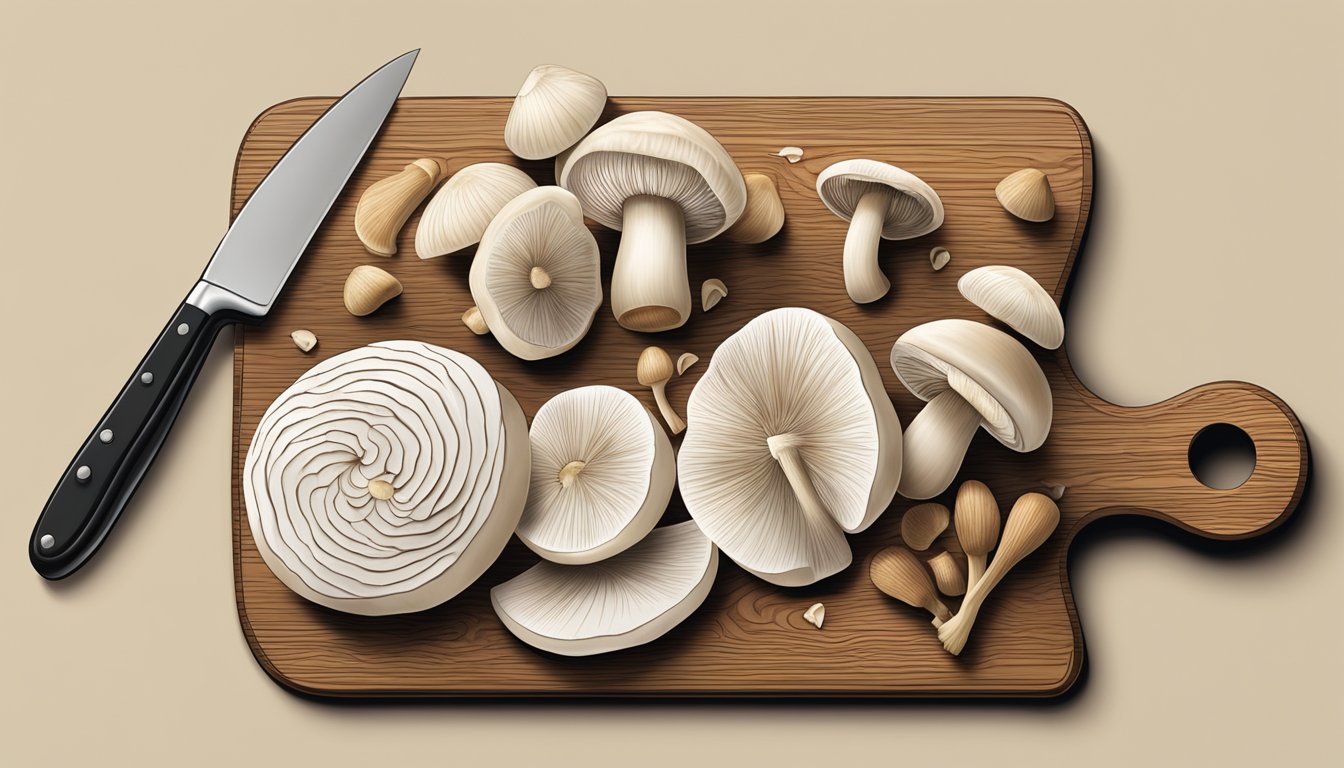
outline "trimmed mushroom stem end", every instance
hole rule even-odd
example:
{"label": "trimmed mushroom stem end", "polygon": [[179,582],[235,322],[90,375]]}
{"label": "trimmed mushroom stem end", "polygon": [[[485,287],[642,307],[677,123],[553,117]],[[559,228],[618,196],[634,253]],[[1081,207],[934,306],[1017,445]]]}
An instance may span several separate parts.
{"label": "trimmed mushroom stem end", "polygon": [[691,297],[686,264],[686,237],[684,217],[681,207],[673,201],[648,195],[637,195],[626,200],[623,207],[622,232],[611,283],[612,310],[620,325],[631,330],[646,332],[657,332],[677,328],[684,324],[691,311]]}
{"label": "trimmed mushroom stem end", "polygon": [[804,443],[798,435],[787,433],[766,438],[771,455],[779,462],[796,497],[806,513],[817,519],[832,519],[825,504],[820,498],[811,480],[798,449]]}
{"label": "trimmed mushroom stem end", "polygon": [[878,300],[887,294],[891,284],[880,268],[878,262],[878,250],[886,215],[893,192],[885,189],[869,191],[861,197],[853,213],[844,246],[843,265],[846,289],[854,303],[868,303]]}
{"label": "trimmed mushroom stem end", "polygon": [[534,266],[531,270],[529,276],[530,282],[534,289],[541,290],[550,287],[552,280],[548,272],[540,266]]}
{"label": "trimmed mushroom stem end", "polygon": [[902,496],[912,499],[927,499],[938,495],[948,487],[959,470],[969,444],[981,422],[981,415],[956,392],[949,389],[934,397],[912,421],[903,436],[903,465],[898,491]]}
{"label": "trimmed mushroom stem end", "polygon": [[563,488],[569,488],[576,480],[586,466],[586,462],[577,460],[568,463],[560,469],[557,475],[557,479]]}

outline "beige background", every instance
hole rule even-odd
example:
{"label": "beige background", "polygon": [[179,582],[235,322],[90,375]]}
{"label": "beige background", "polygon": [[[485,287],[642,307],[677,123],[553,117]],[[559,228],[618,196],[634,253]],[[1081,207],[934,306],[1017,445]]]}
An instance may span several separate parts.
{"label": "beige background", "polygon": [[[1344,207],[1344,10],[1339,3],[962,3],[728,2],[606,3],[372,3],[91,4],[75,9],[6,0],[0,12],[0,200],[3,327],[9,330],[3,369],[5,510],[0,517],[0,580],[6,615],[0,635],[0,763],[29,766],[45,753],[62,762],[214,764],[320,757],[325,764],[474,764],[846,764],[871,760],[923,766],[948,755],[986,765],[1030,762],[1132,765],[1135,761],[1248,764],[1295,756],[1316,765],[1335,749],[1343,712],[1339,586],[1344,579],[1340,455],[1344,448],[1344,408],[1339,407],[1341,250],[1337,225]],[[162,456],[109,545],[79,578],[51,586],[30,571],[24,550],[32,522],[69,457],[203,266],[225,225],[233,154],[251,118],[271,103],[295,96],[339,94],[382,61],[415,46],[425,47],[406,95],[510,95],[532,64],[556,61],[600,75],[614,94],[1044,95],[1068,100],[1089,122],[1098,152],[1092,227],[1068,309],[1069,352],[1084,382],[1121,404],[1150,403],[1211,379],[1245,379],[1269,387],[1294,407],[1311,434],[1315,483],[1300,520],[1268,546],[1214,557],[1152,533],[1116,533],[1076,554],[1073,583],[1092,661],[1079,695],[1056,705],[681,705],[331,706],[294,698],[269,681],[252,659],[237,625],[231,583],[229,497],[231,335],[222,337]]]}

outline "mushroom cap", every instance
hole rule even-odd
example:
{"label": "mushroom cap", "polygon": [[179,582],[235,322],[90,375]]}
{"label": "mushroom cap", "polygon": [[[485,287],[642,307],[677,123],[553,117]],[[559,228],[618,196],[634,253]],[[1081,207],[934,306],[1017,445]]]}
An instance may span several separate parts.
{"label": "mushroom cap", "polygon": [[884,221],[882,237],[889,240],[902,240],[915,238],[936,230],[944,221],[944,211],[941,199],[931,186],[912,173],[886,163],[868,159],[852,159],[835,163],[825,169],[818,177],[816,186],[819,197],[829,210],[846,221],[850,220],[861,198],[870,191],[885,189],[893,190]]}
{"label": "mushroom cap", "polygon": [[[654,528],[666,508],[675,483],[675,459],[671,444],[663,429],[640,401],[622,389],[596,384],[565,391],[548,400],[537,412],[531,425],[532,465],[528,500],[516,533],[523,543],[547,560],[564,564],[592,563],[612,556],[637,543]],[[580,470],[567,484],[561,481],[562,472],[574,462],[582,462]]]}
{"label": "mushroom cap", "polygon": [[1036,280],[1027,273],[1015,267],[1003,265],[990,265],[969,271],[958,280],[958,289],[967,300],[1044,348],[1057,349],[1063,342],[1064,326],[1062,317],[1053,299]]}
{"label": "mushroom cap", "polygon": [[605,108],[608,92],[601,81],[589,75],[558,65],[540,65],[532,70],[520,88],[511,107],[504,129],[504,142],[512,153],[525,159],[538,160],[553,157],[578,142],[595,124]]}
{"label": "mushroom cap", "polygon": [[[490,331],[507,351],[523,359],[533,360],[554,356],[572,348],[587,332],[602,301],[599,251],[595,238],[584,223],[580,204],[572,194],[556,186],[545,186],[526,191],[507,203],[488,225],[472,263],[469,281],[472,295]],[[549,283],[539,288],[533,276],[534,270],[541,269]]]}
{"label": "mushroom cap", "polygon": [[415,245],[417,254],[423,260],[459,251],[479,242],[487,226],[504,205],[520,194],[538,186],[527,174],[515,167],[499,163],[477,163],[463,168],[449,178],[433,196],[422,214],[417,228]]}
{"label": "mushroom cap", "polygon": [[[848,566],[852,556],[844,534],[865,530],[890,504],[899,482],[902,456],[901,427],[873,359],[861,341],[843,325],[807,308],[781,308],[760,315],[720,344],[689,398],[686,435],[678,455],[679,481],[686,508],[712,541],[744,568],[772,583],[790,587],[813,583]],[[780,433],[800,436],[800,457],[831,518],[818,520],[804,509],[766,441]]]}
{"label": "mushroom cap", "polygon": [[568,656],[585,656],[637,646],[653,641],[687,618],[707,598],[717,572],[718,551],[692,520],[654,530],[638,544],[612,558],[591,565],[569,566],[543,562],[491,590],[491,603],[507,629],[524,642],[545,651]]}
{"label": "mushroom cap", "polygon": [[624,201],[633,196],[646,195],[672,200],[682,208],[688,245],[709,240],[736,223],[746,206],[746,183],[730,155],[706,130],[683,118],[659,111],[642,111],[625,114],[597,128],[577,145],[561,165],[558,183],[579,197],[586,215],[609,229],[622,230]]}
{"label": "mushroom cap", "polygon": [[970,320],[953,318],[933,321],[914,327],[900,336],[891,351],[891,364],[903,384],[920,399],[927,401],[952,388],[981,414],[981,427],[1007,447],[1020,452],[1034,451],[1044,442],[1052,422],[1052,396],[1049,382],[1031,353],[1017,340],[996,328]]}

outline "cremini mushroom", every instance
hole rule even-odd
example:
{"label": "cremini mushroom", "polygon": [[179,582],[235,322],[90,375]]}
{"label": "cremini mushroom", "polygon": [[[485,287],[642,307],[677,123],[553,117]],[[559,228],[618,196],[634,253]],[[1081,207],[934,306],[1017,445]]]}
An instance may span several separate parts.
{"label": "cremini mushroom", "polygon": [[1055,215],[1055,199],[1048,177],[1040,170],[1033,168],[1026,168],[1008,175],[996,186],[995,195],[1005,210],[1020,219],[1036,223],[1048,221]]}
{"label": "cremini mushroom", "polygon": [[528,190],[506,204],[490,223],[483,236],[470,270],[470,290],[486,326],[505,349],[521,359],[534,360],[555,356],[569,350],[585,336],[602,301],[598,244],[583,221],[581,208],[575,196],[560,187],[548,186]]}
{"label": "cremini mushroom", "polygon": [[890,282],[878,265],[878,247],[880,239],[903,240],[915,238],[936,230],[943,222],[944,212],[941,200],[933,188],[912,173],[888,164],[869,159],[851,159],[832,164],[819,175],[816,186],[819,197],[829,210],[850,223],[844,246],[843,261],[846,290],[855,303],[869,303],[882,298],[890,288]]}
{"label": "cremini mushroom", "polygon": [[611,308],[619,324],[634,331],[657,332],[680,327],[692,311],[686,261],[686,245],[708,241],[734,224],[744,211],[747,193],[743,177],[727,151],[705,130],[683,118],[663,112],[647,111],[627,113],[597,128],[575,147],[560,167],[559,183],[579,197],[586,215],[604,226],[622,231],[611,282]]}
{"label": "cremini mushroom", "polygon": [[958,281],[958,290],[969,301],[1042,347],[1053,350],[1062,345],[1065,331],[1061,314],[1053,299],[1035,279],[1025,272],[1015,267],[1003,265],[991,265],[977,268],[966,273]]}
{"label": "cremini mushroom", "polygon": [[1005,333],[982,323],[954,318],[928,322],[906,331],[893,346],[890,361],[899,379],[914,395],[929,403],[907,426],[904,436],[904,462],[899,493],[910,499],[926,499],[941,494],[950,484],[978,427],[982,427],[1001,443],[1018,452],[1030,452],[1041,446],[1050,431],[1053,404],[1049,382],[1033,356],[1020,342]]}
{"label": "cremini mushroom", "polygon": [[544,403],[533,419],[530,434],[532,450],[531,480],[527,503],[516,533],[526,546],[549,561],[565,564],[590,564],[627,550],[652,530],[666,508],[675,483],[675,461],[672,446],[663,428],[634,396],[616,387],[595,385],[564,391]]}
{"label": "cremini mushroom", "polygon": [[541,65],[532,70],[521,86],[510,109],[504,130],[504,142],[513,154],[526,159],[537,160],[553,157],[577,143],[595,124],[605,108],[608,92],[601,81],[589,75],[558,65]]}
{"label": "cremini mushroom", "polygon": [[872,358],[861,341],[843,325],[809,309],[785,307],[760,315],[720,344],[688,400],[689,427],[678,455],[680,492],[690,514],[723,551],[745,569],[774,584],[792,586],[808,585],[844,569],[853,559],[845,534],[866,530],[891,503],[901,474],[901,429]]}
{"label": "cremini mushroom", "polygon": [[526,173],[514,167],[500,163],[477,163],[463,168],[449,178],[431,198],[420,218],[416,233],[415,248],[420,259],[428,259],[459,251],[479,242],[491,220],[512,199],[537,185]]}

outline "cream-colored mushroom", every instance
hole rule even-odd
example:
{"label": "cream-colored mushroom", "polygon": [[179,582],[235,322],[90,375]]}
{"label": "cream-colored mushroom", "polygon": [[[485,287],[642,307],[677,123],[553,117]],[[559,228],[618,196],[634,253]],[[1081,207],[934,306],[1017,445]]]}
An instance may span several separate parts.
{"label": "cream-colored mushroom", "polygon": [[504,129],[505,144],[513,154],[526,159],[537,160],[553,157],[577,143],[599,119],[606,105],[607,91],[601,81],[589,75],[558,65],[541,65],[532,70],[520,88],[511,107]]}
{"label": "cream-colored mushroom", "polygon": [[417,254],[422,260],[460,251],[479,242],[490,222],[508,202],[524,192],[537,187],[536,183],[522,170],[500,163],[477,163],[463,168],[447,180],[433,196],[422,214],[417,228],[415,244]]}
{"label": "cream-colored mushroom", "polygon": [[1053,299],[1035,279],[1018,268],[1002,265],[981,267],[967,272],[958,281],[958,288],[963,297],[986,312],[1046,349],[1056,349],[1062,344],[1065,332],[1062,316]]}

